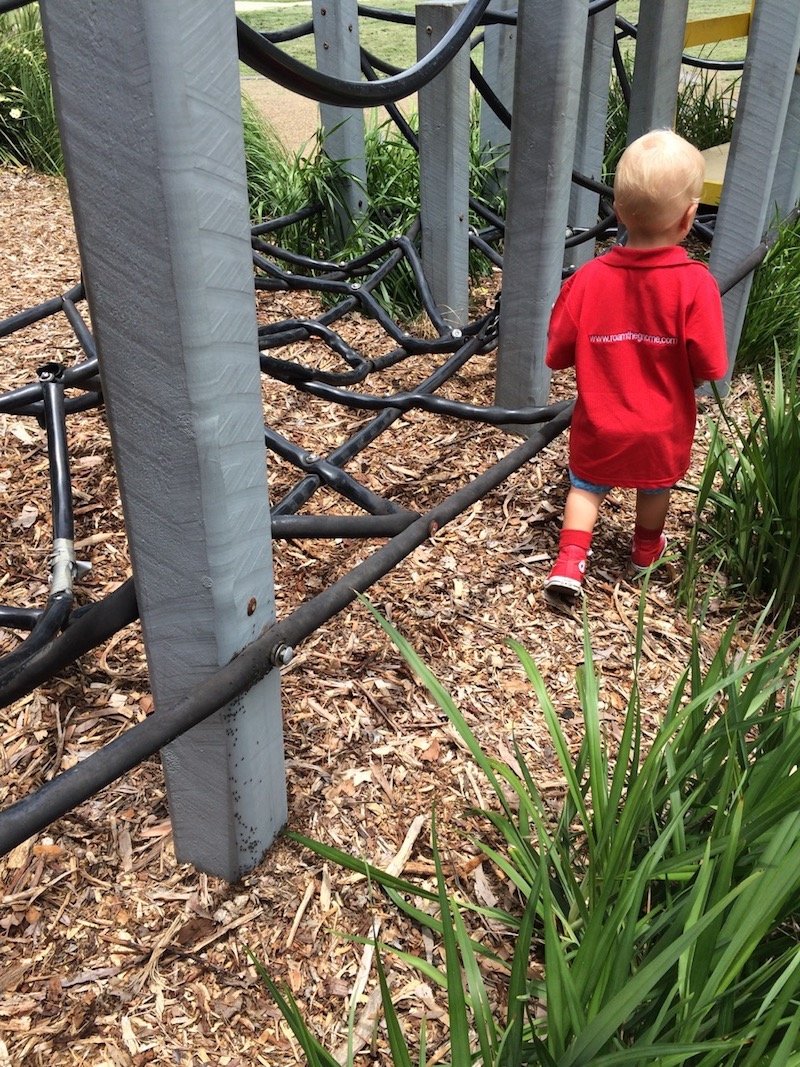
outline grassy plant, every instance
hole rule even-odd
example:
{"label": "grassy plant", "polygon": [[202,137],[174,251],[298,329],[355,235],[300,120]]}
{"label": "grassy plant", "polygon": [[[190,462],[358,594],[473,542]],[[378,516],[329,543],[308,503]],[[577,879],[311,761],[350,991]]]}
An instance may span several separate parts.
{"label": "grassy plant", "polygon": [[[437,886],[435,893],[386,874],[360,860],[295,834],[291,836],[327,860],[367,874],[407,916],[439,936],[441,967],[397,952],[448,993],[449,1049],[434,1050],[431,1062],[490,1067],[607,1067],[636,1064],[748,1067],[798,1064],[800,1025],[800,948],[796,929],[800,880],[800,683],[795,675],[797,642],[784,647],[774,638],[762,654],[736,652],[732,626],[709,667],[702,671],[697,642],[648,752],[644,755],[638,688],[633,687],[618,753],[612,761],[602,736],[599,690],[586,626],[585,661],[578,677],[585,736],[580,752],[573,757],[539,671],[522,648],[514,645],[536,695],[567,785],[559,812],[543,801],[518,745],[514,768],[485,754],[450,696],[403,637],[388,622],[373,612],[467,745],[491,787],[496,805],[483,812],[490,833],[477,844],[517,891],[520,908],[513,914],[452,899],[447,893],[433,824],[432,846]],[[507,975],[505,1010],[491,1006],[479,962],[490,950],[469,936],[470,913],[488,914],[514,947]],[[412,1038],[403,1034],[382,963],[379,974],[392,1064],[410,1065]],[[313,1041],[298,1009],[269,984],[305,1050]],[[529,977],[534,955],[544,963],[543,980]],[[416,896],[437,909],[433,914],[411,903]],[[415,1062],[428,1063],[424,1047]],[[644,626],[640,612],[639,648]]]}
{"label": "grassy plant", "polygon": [[[723,83],[712,71],[696,70],[680,84],[676,109],[675,130],[701,150],[730,141],[738,92],[738,78]],[[612,177],[627,140],[628,111],[618,79],[615,74],[610,83],[604,162],[604,171],[607,180]],[[625,63],[629,80],[632,76],[633,67],[631,59]]]}
{"label": "grassy plant", "polygon": [[63,162],[38,8],[31,5],[0,17],[0,165],[27,166],[44,173],[55,174],[63,173]]}
{"label": "grassy plant", "polygon": [[755,273],[749,299],[737,356],[737,370],[746,370],[759,366],[766,353],[772,353],[773,344],[777,345],[783,357],[789,357],[800,343],[800,219],[779,227],[777,239],[770,249],[764,261]]}
{"label": "grassy plant", "polygon": [[759,411],[750,415],[746,429],[738,427],[719,404],[720,422],[712,425],[712,439],[698,494],[696,526],[688,548],[683,595],[692,606],[700,574],[707,576],[710,592],[716,590],[722,580],[734,594],[769,598],[776,613],[789,612],[800,604],[800,388],[796,380],[800,366],[800,346],[784,375],[779,355],[775,356],[773,381],[770,387],[760,370],[758,377]]}
{"label": "grassy plant", "polygon": [[256,222],[293,214],[311,205],[319,205],[322,211],[280,231],[279,242],[286,248],[313,258],[327,259],[331,251],[331,236],[338,205],[336,193],[337,167],[318,149],[310,153],[304,148],[294,152],[287,150],[271,126],[247,95],[242,93],[242,108],[247,180],[251,218]]}

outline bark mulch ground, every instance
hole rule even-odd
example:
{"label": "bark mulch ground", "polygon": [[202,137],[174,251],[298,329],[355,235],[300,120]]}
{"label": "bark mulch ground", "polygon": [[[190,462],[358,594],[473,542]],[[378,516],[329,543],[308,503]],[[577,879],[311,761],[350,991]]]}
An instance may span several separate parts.
{"label": "bark mulch ground", "polygon": [[[0,928],[0,1065],[141,1064],[289,1065],[305,1061],[248,957],[250,949],[275,979],[289,986],[319,1039],[342,1056],[350,998],[357,991],[359,1062],[387,1062],[370,950],[349,938],[368,935],[376,917],[384,939],[441,963],[436,946],[391,911],[368,883],[279,839],[254,871],[233,886],[176,861],[159,760],[154,758],[2,860]],[[486,787],[462,743],[364,609],[353,605],[312,636],[282,674],[290,827],[422,881],[431,879],[430,820],[434,804],[449,875],[465,894],[513,908],[511,890],[500,872],[481,860],[469,836],[483,827],[466,809],[491,802]],[[543,791],[556,797],[564,784],[537,703],[506,638],[517,637],[537,662],[573,746],[580,743],[581,723],[575,673],[584,656],[581,618],[552,614],[539,593],[556,545],[566,485],[566,439],[560,441],[427,542],[371,591],[372,599],[414,645],[453,695],[487,753],[509,760],[516,740]],[[0,713],[2,732],[0,802],[11,803],[153,712],[139,626],[131,626],[67,672]],[[362,482],[421,512],[481,471],[516,443],[499,430],[412,412],[401,419],[353,468]],[[79,268],[66,191],[61,181],[0,171],[0,318],[65,290],[78,278]],[[42,432],[33,420],[0,415],[0,597],[6,604],[42,603],[50,544],[48,473]],[[640,589],[625,566],[632,518],[630,494],[614,492],[601,519],[588,583],[588,617],[609,743],[618,735],[630,688]],[[104,415],[93,413],[69,418],[79,554],[93,562],[80,595],[95,601],[130,575],[124,527]],[[691,648],[692,625],[667,578],[654,581],[648,592],[641,683],[646,731],[652,734]],[[277,543],[275,573],[279,615],[345,573],[373,547],[351,541]],[[362,417],[265,384],[266,419],[320,455],[339,442]],[[81,358],[62,321],[49,319],[0,342],[0,391],[32,380],[41,362]],[[411,1034],[427,1019],[430,1063],[447,1054],[441,995],[416,974],[388,956],[389,979]],[[494,359],[476,358],[447,394],[491,403]],[[694,497],[678,490],[668,524],[678,558],[692,526]],[[259,304],[261,320],[314,311],[310,296],[279,294]],[[710,655],[733,612],[722,603],[709,613],[699,637],[704,657]],[[360,348],[378,353],[387,346],[380,329],[356,319],[348,327]],[[417,361],[372,386],[382,393],[425,377]],[[295,479],[275,461],[269,476],[274,500]],[[750,384],[741,380],[730,400],[731,411],[745,411]],[[699,475],[706,440],[701,421],[689,484]],[[497,279],[474,295],[476,310],[494,298]],[[0,652],[14,647],[15,636],[0,635]],[[562,380],[555,395],[570,395],[571,382]],[[498,940],[489,926],[474,935]]]}

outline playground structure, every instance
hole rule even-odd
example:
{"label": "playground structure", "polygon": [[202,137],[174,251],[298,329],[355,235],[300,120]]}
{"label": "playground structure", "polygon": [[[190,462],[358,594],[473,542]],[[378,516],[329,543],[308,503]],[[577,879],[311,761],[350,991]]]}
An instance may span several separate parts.
{"label": "playground structure", "polygon": [[[556,27],[541,4],[421,4],[416,12],[421,62],[407,74],[357,84],[356,51],[331,46],[331,37],[357,24],[357,8],[337,4],[318,78],[275,55],[274,47],[240,25],[239,55],[332,109],[323,115],[324,125],[351,139],[362,104],[420,91],[421,252],[412,233],[354,264],[290,261],[263,237],[279,236],[281,219],[247,234],[237,70],[231,4],[208,1],[162,5],[136,3],[95,15],[90,34],[85,2],[62,0],[42,5],[94,337],[77,308],[84,286],[0,324],[6,335],[50,312],[66,314],[87,358],[75,368],[45,367],[34,384],[0,398],[0,410],[44,419],[53,456],[54,550],[49,608],[3,610],[2,622],[32,631],[1,665],[0,689],[7,704],[136,616],[142,618],[157,712],[107,748],[0,815],[0,840],[6,850],[171,741],[163,755],[179,857],[231,879],[258,861],[285,818],[277,670],[295,645],[422,542],[538,451],[569,423],[569,407],[547,405],[547,377],[542,364],[547,318],[564,270],[564,230],[590,238],[577,246],[590,255],[600,199],[609,192],[594,177],[614,35],[614,4],[567,2]],[[742,323],[751,274],[775,203],[785,215],[798,196],[798,13],[787,0],[758,0],[710,262],[723,288],[731,352]],[[525,428],[530,436],[501,462],[421,517],[375,497],[344,471],[345,464],[405,410],[413,406]],[[63,416],[100,401],[108,411],[135,573],[111,601],[74,611],[72,587],[79,570],[73,540]],[[487,220],[487,232],[470,235],[464,134],[470,63],[465,41],[485,18],[484,80],[508,92],[508,56],[514,42],[514,98],[541,100],[541,107],[511,109],[507,218]],[[264,430],[253,345],[265,352],[309,335],[321,337],[345,364],[340,372],[261,355],[261,369],[321,398],[377,410],[378,415],[326,460],[308,455],[268,425]],[[271,588],[271,536],[391,537],[345,579],[275,623]],[[642,4],[631,103],[631,137],[653,125],[671,125],[688,5]],[[404,255],[420,281],[420,295],[438,338],[412,338],[383,313],[371,293],[381,275]],[[337,304],[315,323],[288,322],[258,330],[252,307],[252,240],[259,288],[317,288],[336,295]],[[503,308],[470,324],[466,316],[466,257],[471,238],[489,248],[503,237]],[[459,405],[433,395],[473,354],[495,349],[500,339],[496,408]],[[413,393],[383,397],[351,392],[368,374],[410,357],[446,356]],[[397,347],[387,356],[372,360],[343,343],[333,326],[355,308],[379,318]],[[262,451],[268,447],[294,464],[303,475],[292,492],[269,510]],[[296,514],[318,486],[327,484],[365,513],[324,519]],[[363,210],[357,165],[347,202],[352,214]],[[352,140],[327,145],[337,159],[358,159]],[[318,41],[332,5],[314,5]],[[503,152],[502,120],[485,141]],[[498,92],[493,99],[495,120],[510,116]],[[570,207],[570,177],[582,177]]]}

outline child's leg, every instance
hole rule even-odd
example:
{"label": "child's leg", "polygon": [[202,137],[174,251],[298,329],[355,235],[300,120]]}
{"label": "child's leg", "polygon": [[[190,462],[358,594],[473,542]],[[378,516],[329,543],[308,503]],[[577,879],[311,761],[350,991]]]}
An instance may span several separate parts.
{"label": "child's leg", "polygon": [[663,555],[666,545],[666,539],[663,534],[663,530],[670,501],[670,489],[655,493],[637,491],[636,502],[636,520],[631,554],[635,567],[648,567]]}
{"label": "child's leg", "polygon": [[600,508],[605,498],[605,493],[594,493],[581,488],[571,487],[567,497],[562,528],[562,533],[569,531],[578,531],[585,532],[591,535],[597,520]]}
{"label": "child's leg", "polygon": [[564,518],[559,540],[559,554],[544,584],[545,593],[551,600],[553,595],[564,594],[575,596],[580,594],[591,544],[593,529],[606,492],[597,493],[573,486],[569,491],[565,507]]}

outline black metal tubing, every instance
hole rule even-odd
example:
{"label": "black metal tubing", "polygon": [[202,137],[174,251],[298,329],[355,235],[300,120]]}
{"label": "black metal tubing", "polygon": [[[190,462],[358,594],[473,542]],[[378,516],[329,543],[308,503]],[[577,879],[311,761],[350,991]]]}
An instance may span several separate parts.
{"label": "black metal tubing", "polygon": [[42,614],[42,609],[19,608],[14,606],[0,605],[0,628],[23,630],[33,630]]}
{"label": "black metal tubing", "polygon": [[300,266],[307,270],[317,270],[329,273],[343,273],[342,264],[319,260],[284,249],[279,246],[263,241],[257,238],[252,238],[252,245],[255,250],[296,266]]}
{"label": "black metal tubing", "polygon": [[489,0],[469,0],[449,31],[425,58],[403,73],[377,82],[355,81],[334,78],[297,61],[266,40],[239,19],[237,25],[240,61],[299,94],[325,103],[357,108],[377,106],[409,96],[424,86],[449,63],[467,41],[487,8]]}
{"label": "black metal tubing", "polygon": [[548,421],[553,415],[552,405],[511,409],[495,406],[479,406],[451,400],[439,396],[415,392],[403,392],[384,397],[341,390],[316,382],[298,383],[298,389],[324,400],[330,401],[342,406],[359,410],[383,410],[387,408],[398,408],[402,411],[419,410],[469,421],[475,421],[493,425],[500,425],[509,423],[526,425]]}
{"label": "black metal tubing", "polygon": [[82,281],[72,288],[62,296],[51,298],[39,304],[8,317],[0,321],[0,338],[4,337],[17,330],[58,312],[62,310],[65,297],[73,302],[85,296]]}
{"label": "black metal tubing", "polygon": [[314,25],[313,20],[307,20],[302,23],[278,31],[266,32],[261,32],[261,36],[275,44],[284,43],[314,34]]}
{"label": "black metal tubing", "polygon": [[98,751],[43,785],[34,793],[9,806],[0,815],[0,854],[5,854],[58,819],[246,691],[272,670],[281,647],[295,647],[349,604],[442,527],[497,486],[538,453],[568,426],[573,408],[571,401],[549,422],[509,454],[411,524],[337,582],[292,612],[288,617],[266,628],[261,635],[226,665],[194,687],[176,706],[161,708]]}
{"label": "black metal tubing", "polygon": [[46,604],[28,637],[19,643],[14,650],[0,660],[0,693],[4,690],[30,662],[34,654],[45,648],[66,624],[73,605],[73,596],[71,592],[62,591],[49,596]]}
{"label": "black metal tubing", "polygon": [[133,580],[129,578],[124,584],[100,602],[77,609],[70,617],[63,632],[46,646],[27,657],[26,661],[15,669],[0,676],[0,709],[26,695],[38,686],[60,672],[91,649],[102,643],[139,617]]}
{"label": "black metal tubing", "polygon": [[320,484],[326,485],[370,514],[379,515],[395,514],[406,511],[393,502],[379,496],[363,486],[338,466],[299,447],[272,428],[265,426],[265,443],[268,449],[306,473],[318,479]]}
{"label": "black metal tubing", "polygon": [[290,215],[284,216],[257,224],[251,227],[251,236],[256,237],[262,234],[282,229],[288,226],[322,213],[323,209],[321,204],[307,206]]}
{"label": "black metal tubing", "polygon": [[616,226],[616,215],[612,212],[601,220],[594,226],[585,230],[566,239],[565,244],[565,248],[570,248],[586,242],[604,234],[611,228]]}
{"label": "black metal tubing", "polygon": [[63,310],[81,347],[89,359],[97,363],[97,352],[94,339],[85,321],[75,305],[74,301],[65,295],[62,299]]}
{"label": "black metal tubing", "polygon": [[298,539],[358,539],[392,537],[403,530],[420,516],[416,511],[399,511],[388,515],[376,515],[370,514],[349,516],[345,515],[287,515],[273,517],[271,526],[273,539],[279,540]]}
{"label": "black metal tubing", "polygon": [[[386,409],[361,428],[327,457],[330,463],[342,467],[374,440],[400,417],[402,412],[397,409]],[[435,391],[459,370],[481,347],[484,341],[482,335],[475,335],[416,388],[419,393]],[[319,478],[315,475],[300,480],[272,509],[272,515],[292,514],[297,511],[309,500],[320,484]]]}
{"label": "black metal tubing", "polygon": [[51,364],[39,370],[43,396],[44,417],[48,448],[53,532],[54,539],[74,540],[74,524],[69,461],[64,406],[64,388],[60,365]]}
{"label": "black metal tubing", "polygon": [[630,110],[631,98],[631,85],[619,44],[619,38],[615,35],[613,42],[612,53],[613,63],[622,94],[624,103],[626,108]]}

